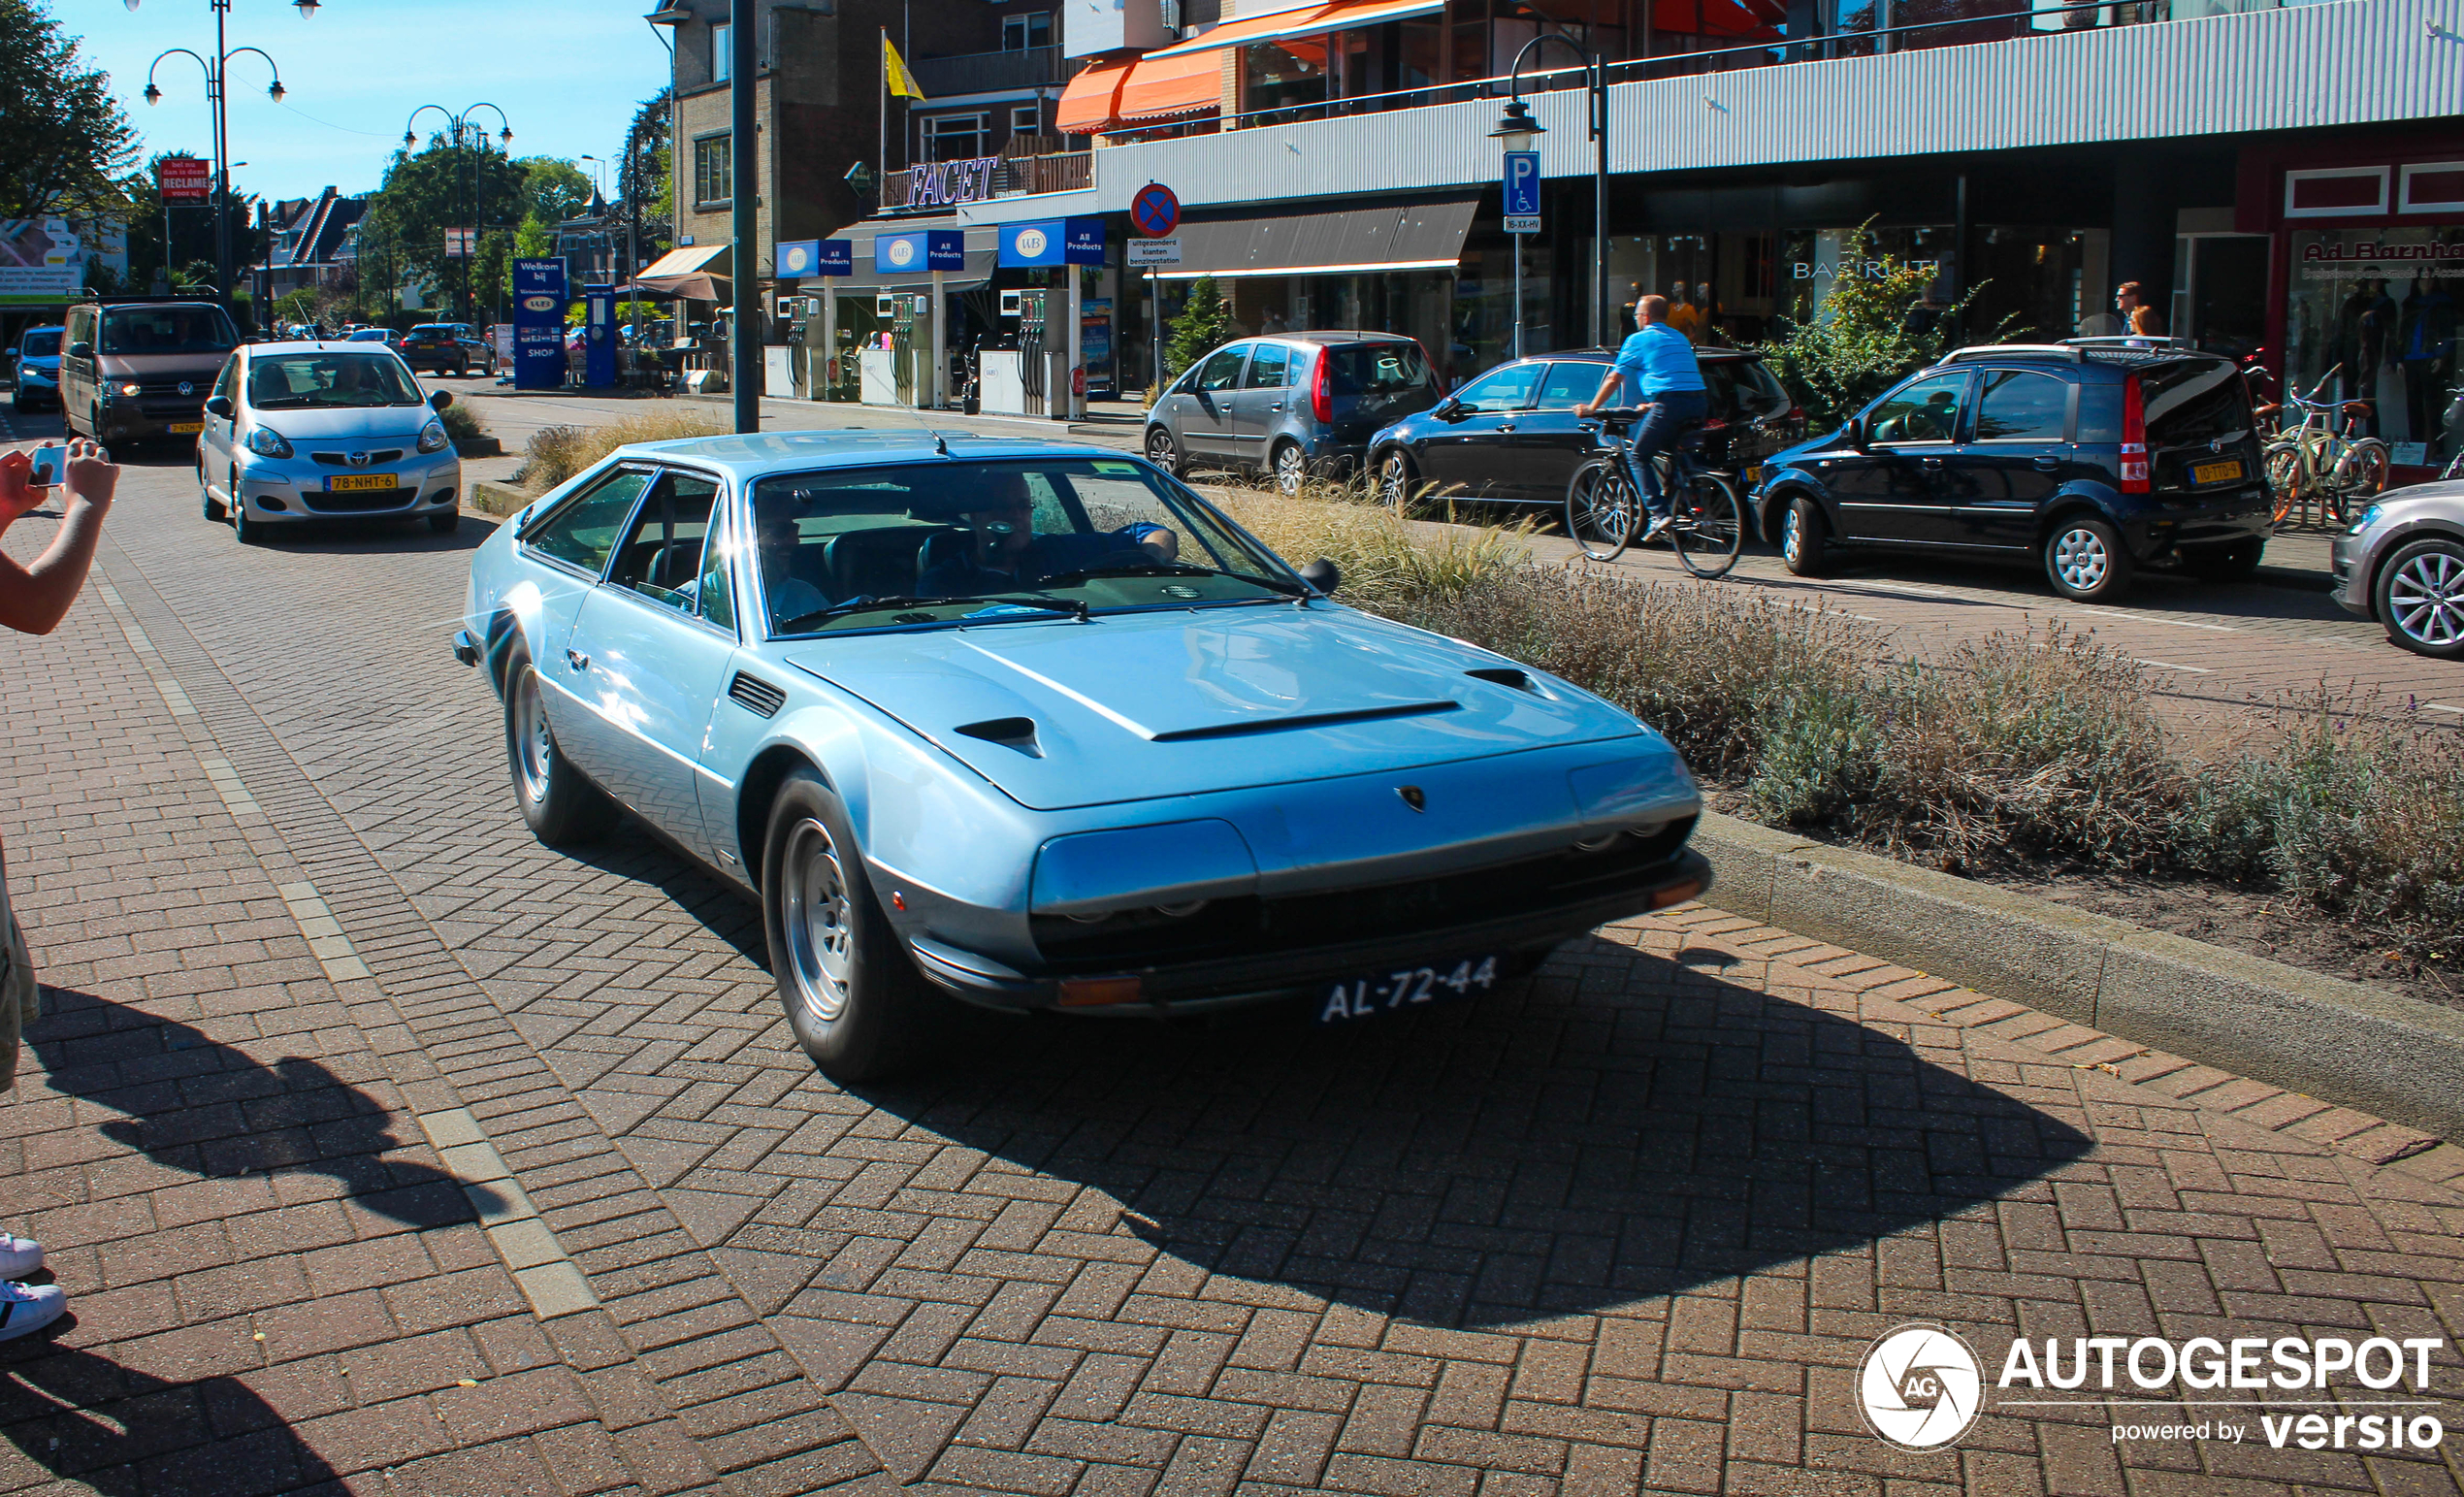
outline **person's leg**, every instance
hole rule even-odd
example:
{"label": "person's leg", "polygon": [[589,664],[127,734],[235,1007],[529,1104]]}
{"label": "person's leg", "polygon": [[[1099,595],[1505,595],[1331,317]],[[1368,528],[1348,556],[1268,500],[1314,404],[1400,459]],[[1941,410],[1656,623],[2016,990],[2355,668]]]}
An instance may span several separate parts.
{"label": "person's leg", "polygon": [[1652,408],[1636,430],[1632,444],[1632,458],[1647,513],[1654,522],[1668,517],[1672,507],[1662,490],[1653,458],[1671,444],[1682,430],[1681,422],[1671,414],[1670,405],[1665,398],[1654,403]]}

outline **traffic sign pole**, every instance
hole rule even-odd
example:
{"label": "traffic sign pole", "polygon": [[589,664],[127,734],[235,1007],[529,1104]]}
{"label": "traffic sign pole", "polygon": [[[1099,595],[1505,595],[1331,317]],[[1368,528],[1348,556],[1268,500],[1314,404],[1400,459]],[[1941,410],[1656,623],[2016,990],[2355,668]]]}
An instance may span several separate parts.
{"label": "traffic sign pole", "polygon": [[1162,312],[1156,266],[1166,263],[1179,264],[1178,241],[1174,241],[1169,259],[1158,253],[1139,254],[1139,243],[1170,240],[1180,224],[1181,207],[1177,194],[1163,183],[1151,181],[1134,196],[1129,210],[1134,233],[1129,251],[1130,262],[1146,265],[1151,331],[1151,369],[1153,387],[1159,400],[1165,379],[1162,352]]}

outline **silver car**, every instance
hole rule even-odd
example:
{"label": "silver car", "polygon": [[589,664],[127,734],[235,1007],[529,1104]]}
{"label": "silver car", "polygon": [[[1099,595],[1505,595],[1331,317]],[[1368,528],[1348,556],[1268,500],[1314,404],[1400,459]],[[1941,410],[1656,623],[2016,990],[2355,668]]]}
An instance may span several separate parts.
{"label": "silver car", "polygon": [[231,521],[242,543],[256,543],[268,528],[330,519],[425,518],[435,531],[449,532],[459,523],[460,460],[437,412],[452,402],[448,391],[427,396],[400,355],[382,344],[325,342],[255,343],[236,349],[216,378],[197,444],[197,472],[205,518]]}
{"label": "silver car", "polygon": [[1372,332],[1311,332],[1242,340],[1215,349],[1190,368],[1156,401],[1145,432],[1145,451],[1151,460],[1178,475],[1196,468],[1262,470],[1273,474],[1283,493],[1295,493],[1308,473],[1356,472],[1373,434],[1437,403],[1438,394],[1425,351],[1412,338]]}
{"label": "silver car", "polygon": [[2331,546],[2337,603],[2352,613],[2380,620],[2394,643],[2426,657],[2464,660],[2464,480],[2443,480],[2391,491],[2369,505]]}

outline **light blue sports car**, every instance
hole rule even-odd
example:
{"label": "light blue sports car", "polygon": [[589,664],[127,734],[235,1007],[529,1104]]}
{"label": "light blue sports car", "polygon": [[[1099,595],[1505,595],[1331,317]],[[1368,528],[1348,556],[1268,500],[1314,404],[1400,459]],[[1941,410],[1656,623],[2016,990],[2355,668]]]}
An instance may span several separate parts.
{"label": "light blue sports car", "polygon": [[955,999],[996,1009],[1173,1014],[1281,1001],[1325,1024],[1350,1024],[1497,989],[1591,927],[1700,895],[1710,868],[1686,843],[1702,802],[1686,767],[1665,739],[1596,697],[1495,654],[1342,606],[1327,563],[1296,572],[1205,500],[1146,461],[1097,446],[843,431],[720,438],[630,446],[529,506],[476,552],[456,655],[485,668],[502,699],[508,760],[521,813],[545,843],[573,844],[607,830],[622,808],[761,900],[776,982],[794,1033],[828,1075],[859,1081],[924,1055]]}

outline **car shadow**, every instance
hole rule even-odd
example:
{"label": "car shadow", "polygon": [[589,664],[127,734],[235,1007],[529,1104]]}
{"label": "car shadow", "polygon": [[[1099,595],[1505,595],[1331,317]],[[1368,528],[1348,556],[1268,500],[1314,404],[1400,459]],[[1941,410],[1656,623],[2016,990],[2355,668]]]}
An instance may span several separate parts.
{"label": "car shadow", "polygon": [[338,1473],[306,1445],[263,1397],[229,1375],[179,1383],[119,1365],[96,1353],[56,1345],[54,1331],[0,1348],[0,1431],[32,1465],[103,1497],[154,1497],[173,1492],[237,1497],[300,1491],[338,1480]]}
{"label": "car shadow", "polygon": [[501,522],[465,513],[454,532],[437,533],[420,520],[317,520],[294,529],[269,526],[261,545],[267,549],[307,553],[344,555],[382,554],[387,555],[473,551],[486,541]]}
{"label": "car shadow", "polygon": [[207,1178],[283,1172],[322,1175],[335,1180],[355,1206],[419,1229],[476,1220],[476,1208],[502,1205],[498,1192],[420,1162],[386,1156],[424,1142],[413,1129],[398,1138],[385,1106],[315,1059],[291,1056],[267,1063],[190,1025],[75,990],[46,987],[45,1015],[26,1031],[49,1089],[125,1115],[100,1124],[101,1134],[165,1166]]}
{"label": "car shadow", "polygon": [[1529,983],[1460,1005],[1329,1032],[1289,1012],[1211,1025],[1070,1019],[1007,1024],[920,1080],[857,1089],[864,1099],[930,1133],[1022,1170],[1054,1174],[1112,1195],[1131,1235],[1193,1269],[1281,1285],[1338,1303],[1442,1326],[1498,1326],[1630,1302],[1861,1244],[1967,1212],[2083,1155],[2091,1141],[2073,1124],[1930,1061],[1880,1026],[1702,971],[1695,947],[1674,961],[1593,936],[1569,944]]}
{"label": "car shadow", "polygon": [[557,849],[559,855],[612,876],[658,889],[703,927],[756,964],[767,968],[768,951],[760,906],[748,895],[677,848],[641,820],[629,814],[617,829],[599,841]]}

